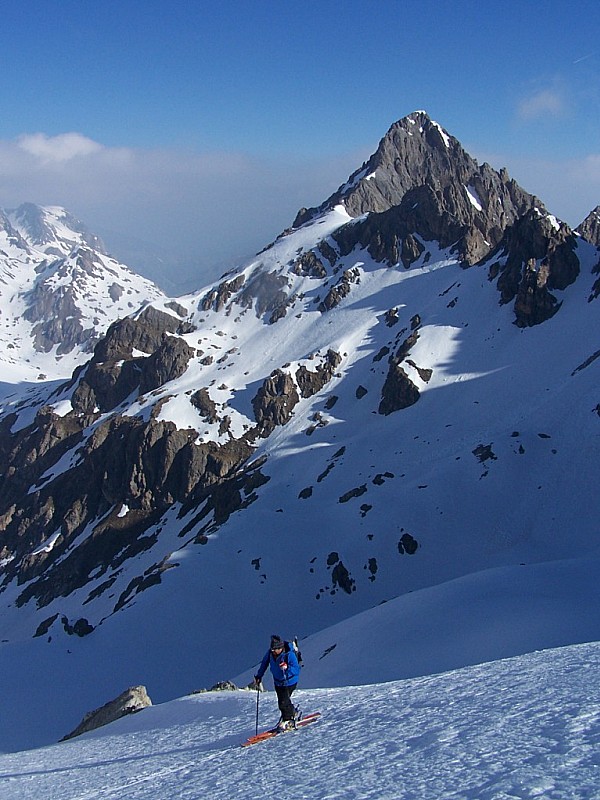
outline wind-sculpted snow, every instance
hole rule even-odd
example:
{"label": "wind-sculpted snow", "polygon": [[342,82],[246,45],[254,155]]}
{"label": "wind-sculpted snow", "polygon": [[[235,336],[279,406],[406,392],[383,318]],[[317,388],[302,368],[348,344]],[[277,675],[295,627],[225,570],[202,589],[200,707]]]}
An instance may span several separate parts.
{"label": "wind-sculpted snow", "polygon": [[[255,695],[249,692],[225,692],[193,696],[147,709],[73,741],[44,749],[0,756],[0,786],[5,797],[33,800],[59,797],[65,800],[147,800],[172,796],[182,800],[278,797],[287,800],[298,799],[411,800],[529,798],[589,800],[600,797],[598,742],[600,738],[600,651],[597,643],[544,652],[428,677],[373,685],[297,692],[302,707],[323,712],[319,722],[302,731],[286,734],[246,750],[239,746],[254,731]],[[269,725],[276,715],[273,692],[261,697],[260,710],[261,726]]]}

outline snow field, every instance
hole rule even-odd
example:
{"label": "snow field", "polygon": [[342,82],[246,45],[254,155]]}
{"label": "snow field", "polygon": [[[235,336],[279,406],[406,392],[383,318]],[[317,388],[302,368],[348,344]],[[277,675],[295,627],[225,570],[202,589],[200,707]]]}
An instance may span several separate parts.
{"label": "snow field", "polygon": [[[324,715],[317,725],[247,748],[239,747],[245,737],[254,733],[256,693],[246,692],[194,695],[146,710],[74,740],[42,749],[0,756],[0,798],[28,800],[149,800],[172,797],[182,800],[278,797],[287,800],[521,800],[595,800],[600,797],[600,644],[595,643],[536,653],[423,678],[335,689],[298,690],[297,697],[305,710],[320,709]],[[260,728],[267,727],[276,719],[276,701],[273,691],[260,695]]]}

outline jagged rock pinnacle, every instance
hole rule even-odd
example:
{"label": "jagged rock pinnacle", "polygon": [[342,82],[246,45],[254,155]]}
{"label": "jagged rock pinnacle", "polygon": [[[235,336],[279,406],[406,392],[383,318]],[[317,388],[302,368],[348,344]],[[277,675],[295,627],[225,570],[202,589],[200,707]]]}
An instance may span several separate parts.
{"label": "jagged rock pinnacle", "polygon": [[590,212],[590,213],[582,223],[577,227],[576,232],[586,240],[597,247],[600,247],[600,205]]}
{"label": "jagged rock pinnacle", "polygon": [[416,111],[394,123],[381,140],[375,153],[332,195],[319,208],[301,209],[293,225],[297,227],[341,203],[352,217],[370,213],[381,213],[400,206],[407,194],[425,187],[432,193],[440,215],[449,215],[454,222],[471,230],[467,238],[474,243],[467,246],[466,260],[471,263],[486,255],[486,249],[497,244],[507,226],[533,207],[545,208],[539,200],[526,192],[510,177],[505,169],[498,172],[486,163],[480,166],[464,149],[459,141],[423,111]]}

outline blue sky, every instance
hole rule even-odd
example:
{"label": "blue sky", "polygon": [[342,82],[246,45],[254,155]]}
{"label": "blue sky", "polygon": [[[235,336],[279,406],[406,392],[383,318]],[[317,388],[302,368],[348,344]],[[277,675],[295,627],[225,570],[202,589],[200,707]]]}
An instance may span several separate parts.
{"label": "blue sky", "polygon": [[250,1],[154,0],[5,0],[2,8],[0,155],[0,207],[10,207],[26,200],[65,205],[114,246],[126,232],[185,262],[182,275],[194,277],[263,246],[291,221],[298,207],[323,201],[371,153],[392,122],[416,109],[424,109],[480,160],[507,167],[512,176],[567,222],[576,225],[600,200],[600,4],[597,0],[474,2],[395,0]]}

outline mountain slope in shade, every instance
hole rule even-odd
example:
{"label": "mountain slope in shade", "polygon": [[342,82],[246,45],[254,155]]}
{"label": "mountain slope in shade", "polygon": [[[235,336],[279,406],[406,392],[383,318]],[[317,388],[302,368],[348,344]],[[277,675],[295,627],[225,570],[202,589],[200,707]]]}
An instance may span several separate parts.
{"label": "mountain slope in shade", "polygon": [[61,207],[40,207],[28,202],[12,212],[0,212],[0,354],[3,366],[3,380],[11,383],[20,379],[41,381],[47,378],[67,377],[77,365],[83,363],[113,321],[138,309],[143,303],[161,298],[162,294],[154,284],[132,272],[107,254],[101,241]]}
{"label": "mountain slope in shade", "polygon": [[[96,707],[130,683],[153,681],[164,698],[242,671],[265,628],[309,635],[390,599],[491,568],[591,557],[596,551],[596,462],[600,421],[597,372],[595,274],[597,251],[501,173],[477,165],[447,133],[420,112],[396,124],[371,161],[338,192],[244,266],[215,285],[176,300],[160,299],[111,326],[88,361],[64,385],[51,385],[26,402],[6,401],[0,425],[1,637],[6,658],[17,652],[57,666],[67,682],[77,675],[78,695]],[[412,184],[399,166],[407,163],[415,165]],[[176,663],[166,667],[163,653],[177,653]]]}
{"label": "mountain slope in shade", "polygon": [[[597,206],[586,218],[575,231],[585,240],[593,245],[597,248],[597,263],[593,269],[594,275],[600,275],[600,206]],[[600,294],[600,276],[595,282],[589,299],[596,299]]]}

